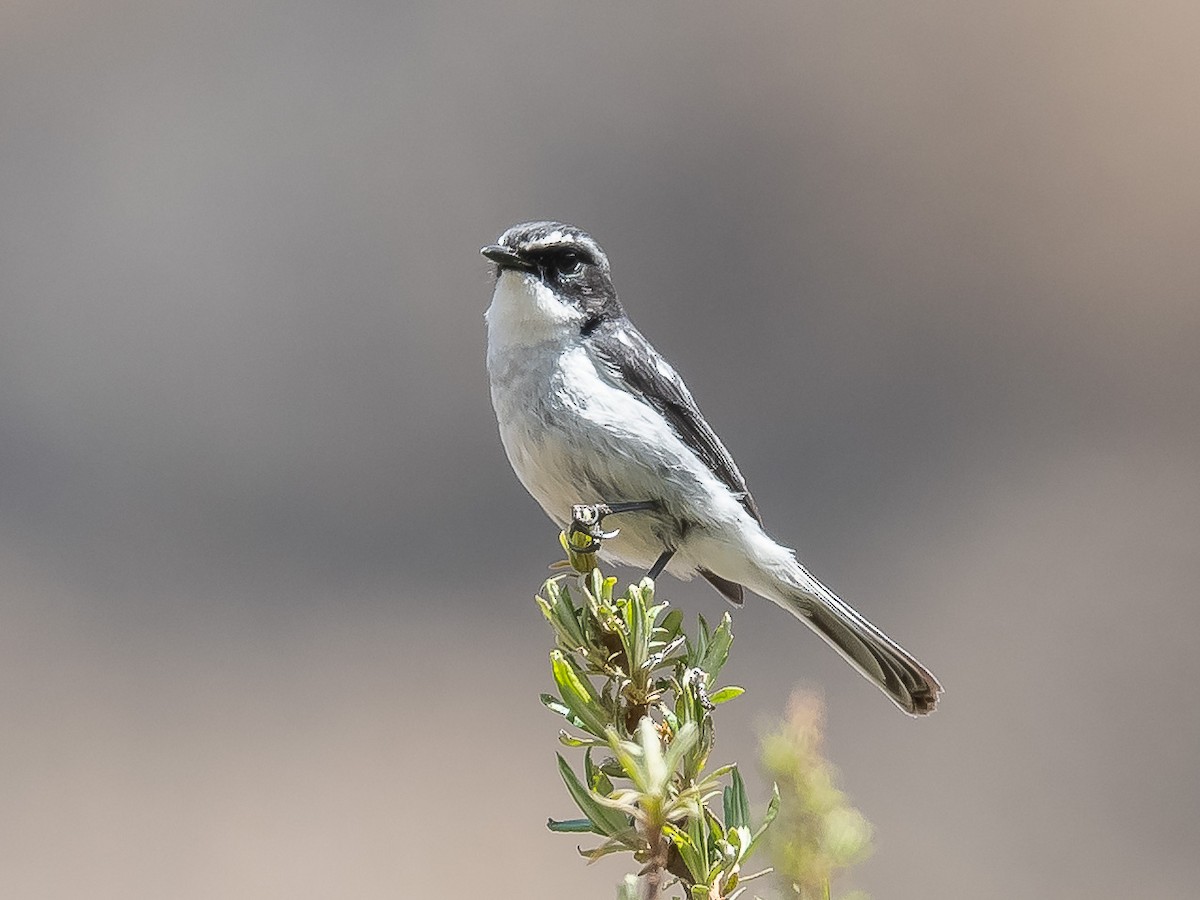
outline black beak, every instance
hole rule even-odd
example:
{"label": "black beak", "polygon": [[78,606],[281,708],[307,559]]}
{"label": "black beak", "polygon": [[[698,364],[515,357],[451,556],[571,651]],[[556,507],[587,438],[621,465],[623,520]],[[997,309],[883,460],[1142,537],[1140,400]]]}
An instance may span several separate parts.
{"label": "black beak", "polygon": [[481,254],[497,265],[499,270],[512,269],[527,271],[534,271],[535,267],[510,248],[500,245],[489,245],[481,249]]}

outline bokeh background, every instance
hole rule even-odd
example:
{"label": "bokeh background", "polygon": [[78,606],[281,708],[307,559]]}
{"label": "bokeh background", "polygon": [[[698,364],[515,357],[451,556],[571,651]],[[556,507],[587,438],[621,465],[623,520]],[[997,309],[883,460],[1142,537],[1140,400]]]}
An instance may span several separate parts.
{"label": "bokeh background", "polygon": [[[586,867],[543,820],[572,809],[552,767],[557,723],[536,701],[548,684],[548,634],[530,598],[556,554],[555,533],[509,471],[493,424],[482,354],[492,275],[476,251],[515,221],[555,217],[587,227],[609,251],[626,308],[682,373],[744,469],[770,527],[820,575],[924,659],[948,687],[942,710],[919,723],[903,717],[807,632],[762,602],[738,612],[731,678],[750,692],[726,713],[720,756],[746,760],[798,682],[821,687],[828,703],[828,751],[877,833],[875,856],[847,882],[886,898],[1192,897],[1200,880],[1200,660],[1200,72],[1196,5],[1103,3],[475,3],[8,0],[0,19],[0,896],[49,898],[611,897],[620,866]],[[722,601],[705,585],[664,582],[663,593],[689,610],[719,615]]]}

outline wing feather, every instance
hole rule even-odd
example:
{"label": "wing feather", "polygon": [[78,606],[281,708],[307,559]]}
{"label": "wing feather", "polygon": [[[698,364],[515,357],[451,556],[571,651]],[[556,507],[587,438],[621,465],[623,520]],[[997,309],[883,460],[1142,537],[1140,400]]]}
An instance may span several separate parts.
{"label": "wing feather", "polygon": [[702,415],[683,380],[640,332],[626,319],[604,323],[589,335],[589,345],[598,361],[666,419],[681,439],[719,480],[738,496],[739,502],[762,525],[760,513],[743,477],[731,456]]}

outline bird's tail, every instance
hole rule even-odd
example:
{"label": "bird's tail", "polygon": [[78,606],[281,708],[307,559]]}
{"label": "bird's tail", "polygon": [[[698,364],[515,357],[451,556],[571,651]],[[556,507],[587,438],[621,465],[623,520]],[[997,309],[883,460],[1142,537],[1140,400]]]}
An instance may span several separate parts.
{"label": "bird's tail", "polygon": [[934,710],[942,689],[936,678],[910,654],[801,568],[803,578],[795,579],[799,584],[779,585],[770,597],[809,626],[821,636],[864,676],[874,683],[902,710],[913,716],[926,715]]}

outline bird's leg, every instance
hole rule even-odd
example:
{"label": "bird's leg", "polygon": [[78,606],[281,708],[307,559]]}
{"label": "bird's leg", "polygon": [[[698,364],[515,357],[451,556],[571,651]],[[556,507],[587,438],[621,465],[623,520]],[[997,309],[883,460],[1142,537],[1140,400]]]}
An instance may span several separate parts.
{"label": "bird's leg", "polygon": [[654,510],[659,508],[660,505],[658,501],[650,500],[634,501],[604,504],[606,511],[604,515],[630,512]]}
{"label": "bird's leg", "polygon": [[674,549],[667,549],[662,553],[648,571],[646,576],[652,580],[656,580],[675,553]]}
{"label": "bird's leg", "polygon": [[572,506],[571,523],[567,538],[573,537],[578,532],[590,538],[590,544],[576,548],[577,552],[586,553],[593,553],[599,550],[601,540],[613,538],[619,533],[619,529],[606,533],[602,528],[603,519],[608,515],[638,511],[657,509],[659,505],[657,501],[632,501],[616,503],[582,504]]}

